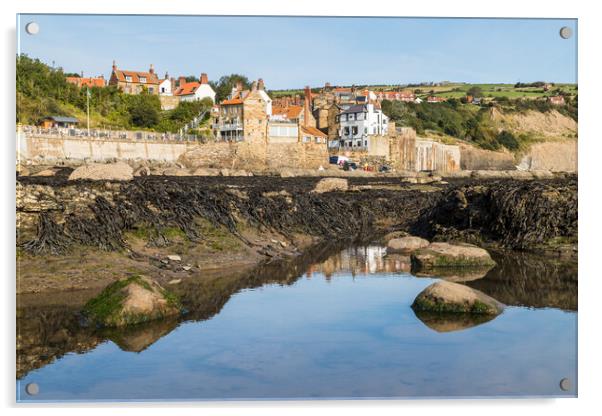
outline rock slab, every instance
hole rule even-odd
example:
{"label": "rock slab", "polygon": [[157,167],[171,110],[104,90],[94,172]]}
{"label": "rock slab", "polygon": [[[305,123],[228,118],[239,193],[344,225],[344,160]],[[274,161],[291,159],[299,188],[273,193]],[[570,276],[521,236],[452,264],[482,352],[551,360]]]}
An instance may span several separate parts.
{"label": "rock slab", "polygon": [[118,180],[129,181],[133,179],[133,169],[128,164],[120,162],[109,164],[90,164],[81,166],[77,168],[69,175],[69,181],[82,179],[83,180]]}
{"label": "rock slab", "polygon": [[430,244],[428,247],[416,250],[411,256],[413,268],[420,270],[427,270],[435,268],[458,267],[491,267],[496,264],[486,250],[470,244],[461,244],[439,243],[435,242]]}
{"label": "rock slab", "polygon": [[324,178],[319,181],[314,189],[314,192],[319,193],[331,192],[336,191],[348,191],[348,183],[347,179],[341,178]]}
{"label": "rock slab", "polygon": [[414,251],[418,249],[425,248],[429,246],[429,241],[419,237],[411,236],[405,236],[407,237],[394,238],[388,241],[387,246],[387,252],[410,252]]}

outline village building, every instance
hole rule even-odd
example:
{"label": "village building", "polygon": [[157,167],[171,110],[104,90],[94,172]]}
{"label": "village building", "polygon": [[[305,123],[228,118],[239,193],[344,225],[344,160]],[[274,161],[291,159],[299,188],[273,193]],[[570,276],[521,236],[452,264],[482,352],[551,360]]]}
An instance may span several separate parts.
{"label": "village building", "polygon": [[263,80],[257,82],[253,82],[251,90],[243,90],[241,82],[236,85],[227,99],[220,103],[218,116],[213,125],[213,131],[216,138],[226,141],[234,141],[265,142],[267,138],[268,126],[268,119],[272,112],[272,101],[265,91]]}
{"label": "village building", "polygon": [[564,96],[559,95],[557,96],[551,96],[547,98],[548,102],[553,105],[560,106],[561,106],[565,105],[565,101]]}
{"label": "village building", "polygon": [[326,83],[319,93],[312,99],[313,114],[316,121],[316,127],[321,131],[326,134],[329,142],[338,141],[339,131],[339,124],[338,117],[342,109],[338,103],[338,99],[329,83]]}
{"label": "village building", "polygon": [[197,101],[205,98],[209,98],[215,103],[215,92],[209,83],[207,73],[202,73],[198,81],[188,82],[187,83],[184,77],[180,77],[180,81],[177,89],[172,93],[176,96],[179,97],[180,101]]}
{"label": "village building", "polygon": [[328,135],[316,128],[316,120],[311,110],[312,104],[312,95],[310,87],[306,86],[304,92],[303,106],[297,105],[289,105],[288,107],[274,106],[270,115],[269,132],[269,139],[270,143],[294,143],[294,142],[326,144]]}
{"label": "village building", "polygon": [[122,70],[118,69],[115,61],[113,61],[111,77],[109,81],[109,85],[114,85],[127,94],[139,94],[147,90],[149,94],[158,95],[160,82],[158,77],[154,70],[153,65],[151,64],[148,72]]}
{"label": "village building", "polygon": [[79,123],[78,119],[73,117],[59,116],[48,116],[43,119],[40,124],[40,127],[45,128],[72,128],[76,127]]}
{"label": "village building", "polygon": [[340,123],[339,134],[339,141],[338,145],[341,147],[358,148],[370,148],[370,138],[373,136],[386,136],[388,133],[388,117],[382,111],[382,110],[373,104],[353,105],[342,112],[338,117]]}
{"label": "village building", "polygon": [[438,103],[447,101],[448,100],[444,97],[436,96],[430,96],[427,98],[427,102],[430,103]]}
{"label": "village building", "polygon": [[409,91],[380,91],[375,93],[378,101],[381,102],[384,100],[392,101],[413,102],[416,100],[416,96],[413,92]]}
{"label": "village building", "polygon": [[173,95],[174,87],[173,89],[174,85],[173,79],[170,79],[168,73],[166,73],[164,79],[160,80],[158,85],[159,91],[159,95],[162,96],[171,96]]}
{"label": "village building", "polygon": [[80,88],[87,87],[91,88],[93,87],[97,87],[101,88],[106,86],[106,82],[104,77],[105,76],[101,75],[97,77],[82,77],[72,76],[66,77],[66,81],[71,84],[73,84]]}

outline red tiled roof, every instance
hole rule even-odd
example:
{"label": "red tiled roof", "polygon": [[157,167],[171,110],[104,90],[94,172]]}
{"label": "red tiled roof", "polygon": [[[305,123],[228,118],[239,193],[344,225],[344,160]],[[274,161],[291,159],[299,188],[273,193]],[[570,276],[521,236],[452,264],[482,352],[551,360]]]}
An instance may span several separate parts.
{"label": "red tiled roof", "polygon": [[291,105],[290,106],[284,107],[277,106],[273,106],[272,111],[272,115],[282,115],[288,119],[298,119],[303,109],[303,106]]}
{"label": "red tiled roof", "polygon": [[86,78],[76,77],[66,77],[66,81],[70,83],[74,84],[81,88],[81,87],[85,86],[94,87],[105,87],[105,82],[104,78],[97,77],[95,78],[90,77]]}
{"label": "red tiled roof", "polygon": [[301,130],[302,132],[313,136],[322,137],[327,137],[327,135],[318,129],[317,128],[308,126],[309,127],[301,126]]}
{"label": "red tiled roof", "polygon": [[132,80],[127,82],[140,83],[141,76],[146,78],[145,84],[159,84],[158,76],[149,72],[144,72],[121,70],[115,70],[114,72],[118,81],[126,82],[126,76],[132,77]]}
{"label": "red tiled roof", "polygon": [[243,100],[239,98],[233,98],[233,99],[221,101],[221,105],[235,105],[242,104],[243,102]]}
{"label": "red tiled roof", "polygon": [[198,82],[189,82],[177,88],[175,92],[174,91],[174,95],[178,96],[183,95],[192,95],[201,84]]}

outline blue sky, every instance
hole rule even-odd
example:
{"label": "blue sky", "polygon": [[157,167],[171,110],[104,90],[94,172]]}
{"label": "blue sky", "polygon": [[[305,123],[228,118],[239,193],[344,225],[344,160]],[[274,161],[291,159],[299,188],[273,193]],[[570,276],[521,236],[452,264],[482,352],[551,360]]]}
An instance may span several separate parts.
{"label": "blue sky", "polygon": [[[112,60],[116,60],[119,68],[133,70],[147,70],[151,62],[162,76],[167,70],[171,76],[208,74],[211,81],[229,73],[242,73],[251,79],[264,78],[267,89],[298,88],[306,85],[321,86],[327,81],[334,85],[367,84],[396,84],[446,80],[478,83],[547,81],[556,82],[577,82],[576,57],[576,36],[564,41],[558,34],[562,26],[570,26],[576,35],[578,25],[574,19],[470,19],[358,18],[227,17],[177,16],[22,15],[18,21],[19,52],[62,67],[69,72],[84,72],[85,76],[110,75]],[[35,36],[27,35],[23,28],[30,20],[38,23],[41,31]]]}

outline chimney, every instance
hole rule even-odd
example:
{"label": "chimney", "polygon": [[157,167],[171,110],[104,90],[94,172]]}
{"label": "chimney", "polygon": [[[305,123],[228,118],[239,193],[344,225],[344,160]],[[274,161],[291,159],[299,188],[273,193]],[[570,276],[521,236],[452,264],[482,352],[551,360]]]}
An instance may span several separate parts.
{"label": "chimney", "polygon": [[259,78],[258,83],[258,88],[259,90],[263,90],[265,89],[264,82],[262,78]]}
{"label": "chimney", "polygon": [[257,91],[257,82],[255,81],[253,81],[251,86],[251,90],[253,91]]}
{"label": "chimney", "polygon": [[166,71],[164,79],[169,79],[169,76],[167,71]]}
{"label": "chimney", "polygon": [[242,91],[243,87],[243,83],[240,81],[239,80],[236,84],[236,90],[238,91]]}
{"label": "chimney", "polygon": [[79,72],[81,73],[80,74],[81,78],[83,78],[84,74],[83,70]]}
{"label": "chimney", "polygon": [[186,78],[184,76],[180,76],[179,78],[179,82],[178,86],[181,87],[186,83]]}
{"label": "chimney", "polygon": [[200,77],[200,84],[208,84],[208,77],[206,73],[202,73]]}
{"label": "chimney", "polygon": [[115,71],[117,70],[116,61],[114,60],[113,59],[112,70]]}
{"label": "chimney", "polygon": [[304,92],[304,115],[303,126],[308,128],[309,124],[309,117],[311,109],[311,90],[309,86],[306,86]]}
{"label": "chimney", "polygon": [[325,85],[325,89],[327,89],[331,88],[331,84],[328,82],[326,82]]}
{"label": "chimney", "polygon": [[149,72],[150,74],[154,74],[154,69],[153,64],[150,64]]}

